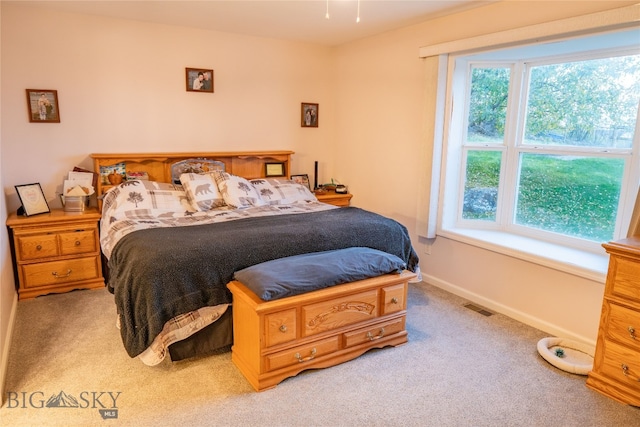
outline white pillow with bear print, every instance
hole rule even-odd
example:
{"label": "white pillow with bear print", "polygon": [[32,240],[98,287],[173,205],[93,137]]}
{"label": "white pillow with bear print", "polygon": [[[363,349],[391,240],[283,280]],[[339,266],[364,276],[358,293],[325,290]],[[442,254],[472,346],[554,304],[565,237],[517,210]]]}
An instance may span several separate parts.
{"label": "white pillow with bear print", "polygon": [[180,176],[180,181],[191,204],[195,210],[202,211],[206,211],[215,209],[226,206],[225,200],[218,187],[211,173],[201,174],[189,173],[185,173]]}

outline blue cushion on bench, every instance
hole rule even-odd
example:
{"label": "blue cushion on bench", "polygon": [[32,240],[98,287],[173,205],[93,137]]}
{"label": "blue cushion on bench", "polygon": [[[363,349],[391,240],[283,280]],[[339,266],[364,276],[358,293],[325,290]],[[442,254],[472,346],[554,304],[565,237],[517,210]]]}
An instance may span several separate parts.
{"label": "blue cushion on bench", "polygon": [[390,273],[400,273],[406,268],[406,264],[398,257],[378,250],[362,247],[351,248],[311,253],[287,257],[261,263],[236,272],[234,278],[245,285],[264,301],[272,300],[304,293],[336,285],[355,281]]}

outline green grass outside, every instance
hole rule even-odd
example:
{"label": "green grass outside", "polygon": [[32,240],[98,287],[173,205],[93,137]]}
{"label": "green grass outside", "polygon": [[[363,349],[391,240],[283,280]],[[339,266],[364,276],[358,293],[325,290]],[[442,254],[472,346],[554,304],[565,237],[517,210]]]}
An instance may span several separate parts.
{"label": "green grass outside", "polygon": [[[517,224],[601,242],[609,240],[613,237],[624,164],[623,160],[610,158],[594,158],[537,154],[524,154],[522,158],[521,173],[515,222]],[[467,178],[465,191],[472,188],[497,188],[499,179],[500,163],[500,151],[470,150],[467,156]],[[483,214],[463,215],[469,219],[494,219],[491,215]]]}

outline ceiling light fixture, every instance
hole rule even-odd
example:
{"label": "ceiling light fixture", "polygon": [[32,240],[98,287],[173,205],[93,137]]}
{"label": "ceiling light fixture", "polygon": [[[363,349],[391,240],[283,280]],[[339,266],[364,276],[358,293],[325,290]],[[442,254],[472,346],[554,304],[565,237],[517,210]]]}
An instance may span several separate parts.
{"label": "ceiling light fixture", "polygon": [[[360,0],[357,0],[357,10],[356,23],[359,23],[360,21]],[[330,19],[329,8],[329,0],[326,0],[326,8],[325,19]]]}

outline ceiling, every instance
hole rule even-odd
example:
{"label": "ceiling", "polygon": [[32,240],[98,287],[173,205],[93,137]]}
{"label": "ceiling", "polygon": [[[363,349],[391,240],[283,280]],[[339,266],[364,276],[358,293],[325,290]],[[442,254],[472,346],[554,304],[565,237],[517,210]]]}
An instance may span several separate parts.
{"label": "ceiling", "polygon": [[[8,1],[2,2],[48,8],[68,12],[98,15],[226,32],[312,43],[329,46],[334,46],[391,30],[418,23],[440,16],[483,5],[497,0],[316,0],[133,0],[59,1],[55,0],[43,1],[19,0],[14,2]],[[330,18],[326,19],[327,6]],[[357,24],[358,8],[360,20]]]}

